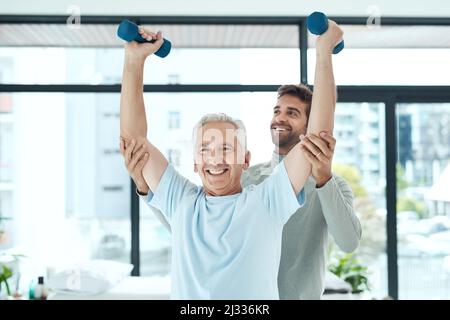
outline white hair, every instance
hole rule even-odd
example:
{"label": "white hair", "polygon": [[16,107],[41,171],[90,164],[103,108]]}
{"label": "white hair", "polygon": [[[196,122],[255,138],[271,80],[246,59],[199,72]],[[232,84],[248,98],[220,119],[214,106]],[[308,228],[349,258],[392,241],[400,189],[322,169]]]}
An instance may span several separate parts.
{"label": "white hair", "polygon": [[213,122],[225,122],[233,124],[238,132],[236,135],[239,143],[242,147],[244,151],[247,151],[247,138],[246,129],[243,122],[241,120],[233,118],[224,113],[210,113],[212,114],[207,114],[202,117],[193,128],[193,132],[192,139],[195,152],[195,150],[197,135],[198,130],[206,124]]}

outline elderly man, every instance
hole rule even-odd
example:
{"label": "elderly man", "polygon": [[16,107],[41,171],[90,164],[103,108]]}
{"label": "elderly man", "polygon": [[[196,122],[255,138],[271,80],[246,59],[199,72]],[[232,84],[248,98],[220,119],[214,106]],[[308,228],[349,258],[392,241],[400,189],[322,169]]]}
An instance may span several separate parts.
{"label": "elderly man", "polygon": [[[194,129],[195,144],[194,157],[194,169],[201,177],[202,187],[196,186],[177,173],[157,148],[146,140],[147,130],[142,90],[143,84],[143,68],[146,58],[160,47],[163,40],[160,31],[156,34],[140,28],[141,35],[148,39],[157,39],[155,43],[138,44],[134,42],[126,45],[121,100],[121,136],[125,149],[132,148],[136,159],[145,158],[142,174],[149,189],[149,204],[160,211],[171,226],[172,234],[172,299],[279,299],[277,280],[281,251],[281,239],[284,223],[304,204],[304,193],[303,188],[311,173],[311,167],[303,142],[298,142],[274,169],[272,174],[260,184],[241,188],[241,178],[243,171],[249,169],[250,155],[246,148],[245,129],[242,123],[222,114],[203,117]],[[306,133],[318,135],[321,131],[332,132],[336,97],[331,54],[334,47],[342,38],[342,31],[333,21],[329,21],[329,29],[317,39],[316,46],[317,54],[315,88],[316,92],[312,101],[310,117]]]}

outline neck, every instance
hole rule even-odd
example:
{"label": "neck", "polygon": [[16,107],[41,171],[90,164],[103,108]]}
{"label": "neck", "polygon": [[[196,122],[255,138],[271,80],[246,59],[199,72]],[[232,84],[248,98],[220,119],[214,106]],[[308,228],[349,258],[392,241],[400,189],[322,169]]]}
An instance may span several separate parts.
{"label": "neck", "polygon": [[223,192],[219,191],[215,191],[204,188],[204,191],[206,195],[211,196],[227,196],[237,194],[242,192],[242,188],[240,184],[237,186],[227,191]]}
{"label": "neck", "polygon": [[276,154],[283,155],[283,156],[287,155],[290,151],[296,144],[292,145],[280,146],[275,146],[275,150],[274,151]]}

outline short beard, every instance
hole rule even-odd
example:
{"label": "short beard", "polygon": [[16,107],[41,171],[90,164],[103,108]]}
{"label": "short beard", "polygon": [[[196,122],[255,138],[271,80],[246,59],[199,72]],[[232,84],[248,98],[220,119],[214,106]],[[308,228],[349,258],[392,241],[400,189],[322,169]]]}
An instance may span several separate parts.
{"label": "short beard", "polygon": [[292,133],[289,136],[282,140],[279,139],[273,135],[272,136],[272,141],[278,148],[282,148],[296,145],[300,140],[299,135]]}

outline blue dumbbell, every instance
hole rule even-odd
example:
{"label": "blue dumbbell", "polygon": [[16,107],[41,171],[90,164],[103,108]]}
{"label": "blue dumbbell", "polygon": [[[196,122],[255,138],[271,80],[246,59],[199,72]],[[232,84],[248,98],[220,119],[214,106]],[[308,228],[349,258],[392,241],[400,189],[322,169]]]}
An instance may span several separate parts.
{"label": "blue dumbbell", "polygon": [[[146,42],[153,43],[157,40],[149,41],[145,39],[139,34],[138,25],[133,22],[129,20],[124,20],[118,25],[117,35],[122,39],[128,42],[135,41],[142,43]],[[162,58],[166,57],[170,53],[171,47],[171,42],[165,38],[163,43],[159,50],[155,52],[155,56],[156,55]]]}
{"label": "blue dumbbell", "polygon": [[[324,13],[320,12],[314,12],[308,16],[307,21],[307,27],[310,32],[316,35],[320,35],[327,31],[328,27],[328,19],[326,15]],[[340,52],[344,47],[344,41],[342,40],[333,50],[333,54],[336,54]]]}

